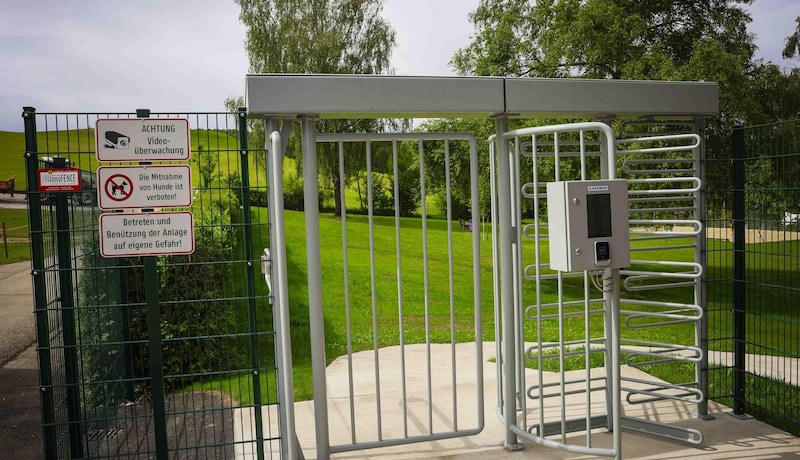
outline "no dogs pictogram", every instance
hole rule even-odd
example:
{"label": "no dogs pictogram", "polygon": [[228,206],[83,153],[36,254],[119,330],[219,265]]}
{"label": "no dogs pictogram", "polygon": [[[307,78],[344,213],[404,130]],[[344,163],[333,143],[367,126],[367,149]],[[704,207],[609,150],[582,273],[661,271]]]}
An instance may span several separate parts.
{"label": "no dogs pictogram", "polygon": [[132,194],[133,184],[130,178],[121,174],[115,174],[108,178],[105,183],[105,188],[106,196],[115,201],[121,202],[126,200],[131,197]]}

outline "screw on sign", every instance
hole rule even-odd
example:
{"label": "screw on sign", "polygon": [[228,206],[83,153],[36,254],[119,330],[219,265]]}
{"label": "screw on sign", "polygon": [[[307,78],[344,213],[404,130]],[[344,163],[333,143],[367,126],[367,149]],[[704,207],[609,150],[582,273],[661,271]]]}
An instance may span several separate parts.
{"label": "screw on sign", "polygon": [[108,178],[108,179],[105,183],[105,187],[106,195],[111,199],[115,201],[123,201],[131,197],[133,186],[131,179],[124,175],[120,174],[116,174]]}

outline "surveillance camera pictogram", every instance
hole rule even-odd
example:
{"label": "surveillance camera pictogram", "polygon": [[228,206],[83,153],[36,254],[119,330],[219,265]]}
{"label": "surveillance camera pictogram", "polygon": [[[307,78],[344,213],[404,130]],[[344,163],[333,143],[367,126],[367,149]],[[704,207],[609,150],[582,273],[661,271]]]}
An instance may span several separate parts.
{"label": "surveillance camera pictogram", "polygon": [[105,131],[105,148],[116,149],[128,149],[130,141],[130,137],[122,134],[115,131]]}

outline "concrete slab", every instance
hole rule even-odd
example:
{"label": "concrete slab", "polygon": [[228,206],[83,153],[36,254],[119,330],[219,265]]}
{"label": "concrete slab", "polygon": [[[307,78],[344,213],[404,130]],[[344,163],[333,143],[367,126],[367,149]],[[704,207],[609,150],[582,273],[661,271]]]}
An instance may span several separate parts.
{"label": "concrete slab", "polygon": [[[375,351],[355,353],[352,359],[353,409],[350,408],[350,368],[346,356],[338,358],[328,367],[330,438],[333,445],[368,442],[373,440],[409,436],[452,429],[457,418],[459,430],[479,426],[480,410],[485,413],[485,426],[480,433],[465,437],[333,454],[336,459],[516,459],[530,458],[563,459],[594,458],[589,456],[561,451],[526,442],[522,451],[510,452],[503,447],[504,432],[502,424],[495,415],[497,388],[496,364],[489,361],[494,355],[494,343],[485,343],[482,349],[483,387],[484,400],[481,406],[476,405],[479,387],[476,383],[476,351],[474,344],[432,345],[429,364],[425,345],[407,346],[402,356],[406,363],[405,388],[408,404],[402,405],[401,355],[399,347],[382,348],[378,354],[380,373],[375,372]],[[752,458],[800,458],[800,439],[754,419],[740,420],[728,414],[729,408],[713,403],[709,404],[713,420],[700,420],[693,413],[695,404],[670,400],[632,405],[624,404],[624,415],[700,431],[705,439],[698,445],[625,430],[622,437],[623,458],[640,459],[698,458],[703,459]],[[307,401],[294,404],[298,439],[306,459],[316,458],[313,403]],[[248,433],[252,414],[242,409],[235,418],[235,433]],[[576,416],[585,413],[585,399],[581,396],[567,400],[565,412]],[[592,431],[593,446],[610,448],[613,436],[601,429]],[[623,365],[623,376],[655,380],[647,374]],[[243,444],[241,449],[237,448],[237,458],[252,458],[252,444]],[[567,442],[584,444],[586,433],[567,435]],[[264,417],[273,428],[277,423],[277,413],[264,410]],[[560,417],[560,408],[548,407],[546,418]],[[431,391],[434,403],[428,404],[428,366],[431,370]],[[447,378],[455,361],[456,383]],[[376,374],[380,379],[380,399],[375,389]],[[379,398],[383,417],[377,418],[377,406]],[[547,382],[558,378],[557,374],[547,373]],[[591,405],[603,407],[599,396]],[[277,444],[273,442],[271,451],[277,454]],[[351,415],[357,416],[354,430]],[[452,408],[456,400],[457,414]]]}

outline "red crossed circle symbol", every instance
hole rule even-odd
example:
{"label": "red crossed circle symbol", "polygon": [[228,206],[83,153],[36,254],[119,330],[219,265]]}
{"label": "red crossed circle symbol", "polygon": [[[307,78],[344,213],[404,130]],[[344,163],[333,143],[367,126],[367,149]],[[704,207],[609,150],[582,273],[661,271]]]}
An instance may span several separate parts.
{"label": "red crossed circle symbol", "polygon": [[105,183],[105,188],[106,194],[111,200],[118,201],[124,201],[131,197],[133,186],[131,179],[123,174],[115,174],[108,178]]}

